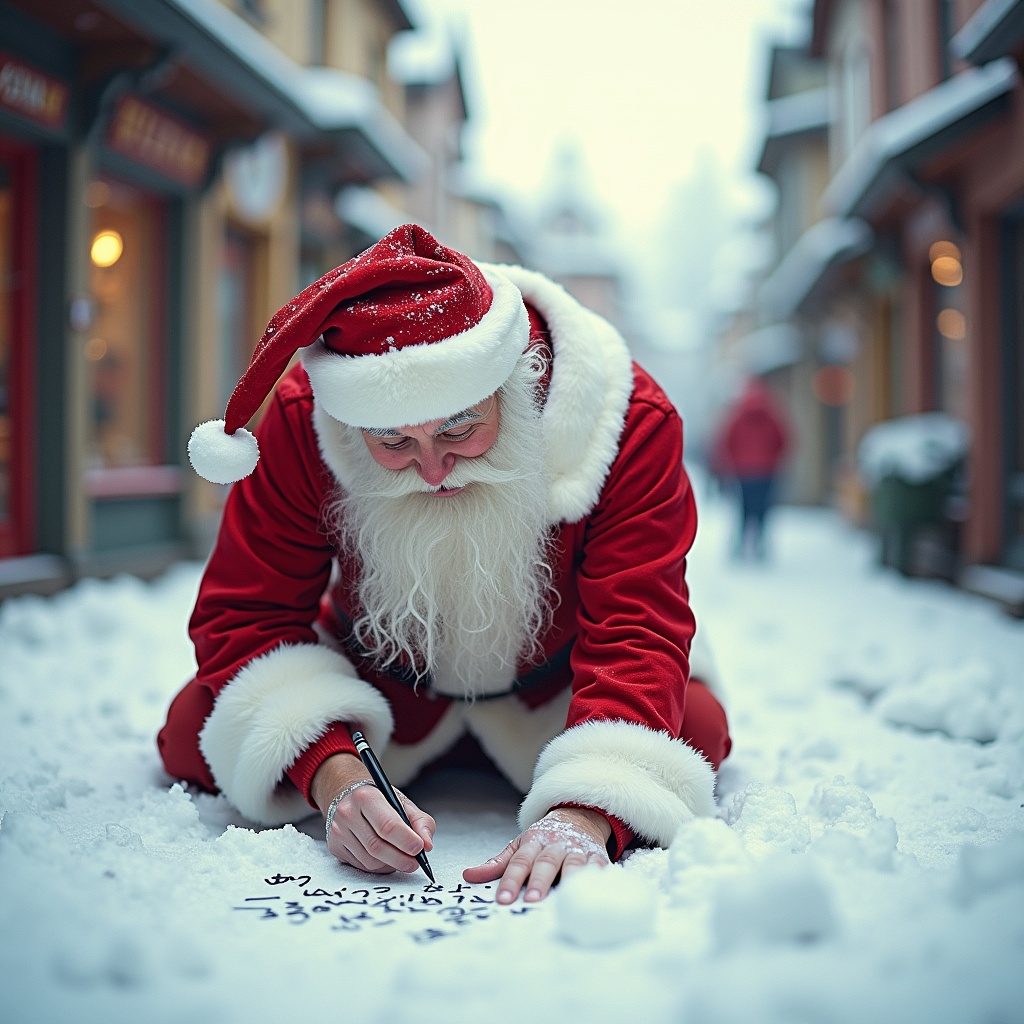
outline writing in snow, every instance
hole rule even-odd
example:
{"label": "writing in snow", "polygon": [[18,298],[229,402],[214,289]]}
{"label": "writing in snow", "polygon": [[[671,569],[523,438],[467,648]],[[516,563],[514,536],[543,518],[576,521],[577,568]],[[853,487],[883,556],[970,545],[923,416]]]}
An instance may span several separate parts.
{"label": "writing in snow", "polygon": [[[455,935],[472,923],[489,919],[498,909],[491,893],[492,885],[476,886],[461,882],[452,886],[428,884],[421,887],[380,884],[359,888],[342,887],[331,890],[312,885],[312,876],[276,873],[262,881],[274,891],[246,897],[232,910],[255,912],[255,920],[276,921],[299,927],[320,918],[330,932],[353,933],[400,924],[414,942],[424,943]],[[520,915],[532,912],[534,906],[500,908],[505,914]]]}

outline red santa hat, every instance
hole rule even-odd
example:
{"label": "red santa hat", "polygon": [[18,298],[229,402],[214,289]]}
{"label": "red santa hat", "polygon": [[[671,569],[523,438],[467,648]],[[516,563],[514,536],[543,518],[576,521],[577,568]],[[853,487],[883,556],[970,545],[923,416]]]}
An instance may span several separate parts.
{"label": "red santa hat", "polygon": [[194,430],[187,449],[197,474],[215,483],[232,483],[253,472],[260,456],[256,440],[245,426],[270,393],[294,354],[299,351],[317,402],[333,418],[360,428],[385,428],[422,423],[453,415],[493,394],[508,379],[529,341],[529,316],[518,289],[505,276],[439,244],[426,230],[412,224],[398,227],[360,255],[324,275],[278,311],[270,321],[228,403],[224,420],[207,421]]}

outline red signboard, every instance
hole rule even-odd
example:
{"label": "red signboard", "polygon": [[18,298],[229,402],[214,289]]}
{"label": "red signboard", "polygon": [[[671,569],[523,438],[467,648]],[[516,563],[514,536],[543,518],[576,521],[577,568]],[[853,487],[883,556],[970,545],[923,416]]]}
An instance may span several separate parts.
{"label": "red signboard", "polygon": [[185,123],[137,97],[129,95],[120,100],[112,116],[107,142],[110,149],[185,186],[195,188],[204,182],[210,162],[210,145],[204,136]]}
{"label": "red signboard", "polygon": [[67,86],[0,51],[0,109],[11,111],[26,119],[51,130],[60,130],[64,124],[68,108],[69,91]]}

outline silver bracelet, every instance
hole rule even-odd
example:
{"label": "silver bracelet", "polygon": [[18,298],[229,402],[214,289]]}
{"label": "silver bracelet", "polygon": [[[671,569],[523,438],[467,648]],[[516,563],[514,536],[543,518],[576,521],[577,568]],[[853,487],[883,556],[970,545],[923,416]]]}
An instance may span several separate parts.
{"label": "silver bracelet", "polygon": [[361,779],[351,784],[344,789],[334,798],[329,806],[326,818],[325,840],[328,840],[336,811],[342,800],[358,788],[368,785],[375,785],[372,779]]}

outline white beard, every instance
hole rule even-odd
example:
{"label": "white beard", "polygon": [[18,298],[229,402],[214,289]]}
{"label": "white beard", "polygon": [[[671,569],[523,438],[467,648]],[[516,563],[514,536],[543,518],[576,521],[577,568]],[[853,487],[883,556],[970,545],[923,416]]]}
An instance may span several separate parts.
{"label": "white beard", "polygon": [[465,698],[506,690],[521,659],[538,655],[540,637],[550,621],[553,593],[547,553],[547,481],[544,436],[534,395],[543,368],[534,357],[524,356],[500,392],[500,425],[496,441],[483,456],[458,460],[443,486],[467,490],[449,497],[436,497],[412,467],[396,472],[375,463],[358,428],[344,429],[345,460],[351,468],[348,494],[341,496],[328,514],[346,549],[361,566],[358,595],[362,612],[354,620],[355,639],[374,653],[382,668],[404,658],[420,678],[430,673],[435,691]]}

